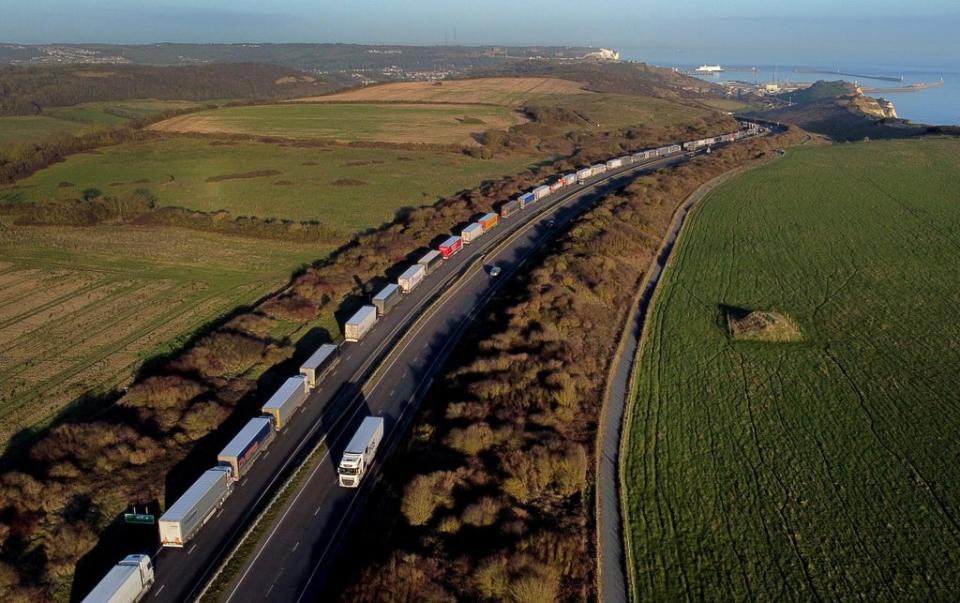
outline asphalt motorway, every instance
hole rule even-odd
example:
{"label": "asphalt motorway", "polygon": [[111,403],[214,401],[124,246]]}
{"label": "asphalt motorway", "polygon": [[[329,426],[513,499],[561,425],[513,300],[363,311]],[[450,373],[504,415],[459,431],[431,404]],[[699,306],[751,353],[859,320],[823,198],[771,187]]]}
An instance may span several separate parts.
{"label": "asphalt motorway", "polygon": [[[686,160],[686,154],[682,154],[622,168],[561,191],[502,221],[499,226],[449,259],[385,317],[361,342],[344,344],[340,364],[329,374],[240,482],[225,504],[183,549],[163,548],[154,557],[156,581],[145,602],[186,601],[195,599],[227,553],[284,482],[320,442],[326,442],[329,452],[289,499],[277,523],[272,525],[229,591],[229,601],[312,601],[322,584],[348,525],[377,476],[378,463],[357,490],[336,486],[336,466],[343,448],[364,415],[385,416],[387,433],[378,456],[382,458],[399,439],[403,427],[463,329],[496,289],[546,240],[607,193],[626,184],[637,175]],[[500,277],[490,277],[484,267],[497,264],[503,271]]]}

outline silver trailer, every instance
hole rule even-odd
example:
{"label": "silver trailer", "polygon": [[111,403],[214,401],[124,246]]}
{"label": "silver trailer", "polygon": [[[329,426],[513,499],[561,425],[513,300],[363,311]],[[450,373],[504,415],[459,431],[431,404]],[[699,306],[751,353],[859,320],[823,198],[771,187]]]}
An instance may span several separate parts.
{"label": "silver trailer", "polygon": [[135,603],[141,600],[154,583],[154,571],[150,557],[142,554],[133,554],[126,557],[113,567],[89,594],[83,599],[82,603]]}
{"label": "silver trailer", "polygon": [[592,176],[592,168],[584,168],[577,170],[576,175],[578,182],[582,183],[588,179]]}
{"label": "silver trailer", "polygon": [[606,165],[601,163],[591,165],[591,174],[594,176],[602,174],[607,171]]}
{"label": "silver trailer", "polygon": [[643,161],[647,159],[646,153],[644,152],[637,152],[632,155],[632,162],[636,163],[637,162]]}
{"label": "silver trailer", "polygon": [[161,542],[162,546],[182,548],[213,515],[231,493],[233,486],[230,469],[223,467],[216,467],[205,472],[160,518],[158,522]]}
{"label": "silver trailer", "polygon": [[578,176],[574,173],[570,173],[562,176],[561,180],[564,186],[569,186],[575,184],[578,180]]}
{"label": "silver trailer", "polygon": [[605,165],[607,170],[618,168],[622,166],[622,161],[618,158],[612,159],[606,161]]}
{"label": "silver trailer", "polygon": [[418,263],[411,266],[404,271],[398,278],[397,282],[404,294],[408,294],[424,280],[426,273],[424,266]]}
{"label": "silver trailer", "polygon": [[666,147],[666,154],[671,154],[678,153],[681,151],[681,147],[679,144],[676,144]]}
{"label": "silver trailer", "polygon": [[533,196],[535,201],[541,199],[546,196],[550,194],[550,190],[549,186],[540,186],[532,190]]}
{"label": "silver trailer", "polygon": [[384,316],[402,300],[402,296],[400,286],[396,284],[388,284],[375,295],[372,300],[375,307],[377,308],[378,316]]}
{"label": "silver trailer", "polygon": [[307,398],[309,390],[306,379],[302,374],[287,379],[284,383],[268,400],[261,408],[262,412],[273,417],[276,430],[280,430],[287,425],[292,417]]}
{"label": "silver trailer", "polygon": [[273,440],[275,436],[272,417],[261,416],[251,419],[217,456],[218,464],[230,468],[233,480],[239,480],[250,468],[259,456]]}
{"label": "silver trailer", "polygon": [[368,416],[363,421],[351,439],[344,452],[338,468],[339,484],[343,487],[358,487],[366,471],[374,459],[378,447],[384,435],[384,421],[383,417]]}
{"label": "silver trailer", "polygon": [[468,244],[477,239],[484,234],[483,226],[479,223],[472,223],[462,230],[461,235],[464,244]]}
{"label": "silver trailer", "polygon": [[329,371],[340,362],[340,350],[339,346],[328,343],[324,343],[304,362],[299,371],[305,378],[309,389],[315,388],[325,375]]}
{"label": "silver trailer", "polygon": [[515,213],[520,210],[520,204],[519,200],[513,200],[505,203],[501,206],[500,214],[501,218],[507,218]]}
{"label": "silver trailer", "polygon": [[358,342],[371,330],[378,320],[376,307],[371,305],[365,305],[358,310],[345,324],[345,340],[348,342]]}
{"label": "silver trailer", "polygon": [[417,263],[424,266],[426,274],[429,275],[442,265],[443,256],[438,250],[431,250],[424,255]]}

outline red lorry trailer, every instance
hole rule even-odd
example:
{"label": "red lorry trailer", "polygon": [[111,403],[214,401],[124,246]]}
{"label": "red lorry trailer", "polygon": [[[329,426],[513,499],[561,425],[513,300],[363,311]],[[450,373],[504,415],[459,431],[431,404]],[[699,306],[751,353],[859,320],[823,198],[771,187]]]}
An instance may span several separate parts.
{"label": "red lorry trailer", "polygon": [[452,236],[439,245],[438,249],[445,260],[448,259],[461,250],[463,246],[463,241],[461,237],[457,236]]}

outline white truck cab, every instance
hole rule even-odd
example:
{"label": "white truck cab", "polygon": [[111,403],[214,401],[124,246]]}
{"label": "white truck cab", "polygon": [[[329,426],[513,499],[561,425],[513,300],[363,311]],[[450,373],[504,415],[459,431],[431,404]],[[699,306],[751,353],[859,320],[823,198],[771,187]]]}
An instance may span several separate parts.
{"label": "white truck cab", "polygon": [[351,439],[342,456],[338,469],[338,479],[340,487],[358,487],[367,469],[373,461],[384,432],[384,421],[382,417],[369,416],[365,418]]}

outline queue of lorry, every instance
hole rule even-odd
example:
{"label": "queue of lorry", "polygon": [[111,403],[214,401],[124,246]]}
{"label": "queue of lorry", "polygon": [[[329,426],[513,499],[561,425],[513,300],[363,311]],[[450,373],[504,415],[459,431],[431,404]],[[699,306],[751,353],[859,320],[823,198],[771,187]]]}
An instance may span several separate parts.
{"label": "queue of lorry", "polygon": [[[160,541],[164,547],[184,547],[218,511],[243,477],[279,434],[285,429],[313,391],[322,386],[324,378],[334,371],[340,361],[342,345],[326,343],[319,346],[300,367],[298,375],[288,378],[261,407],[261,415],[249,420],[217,456],[217,465],[204,472],[163,514],[158,521]],[[373,330],[377,323],[447,260],[497,227],[501,222],[551,194],[604,173],[630,165],[676,154],[684,150],[690,151],[763,133],[764,127],[746,121],[741,130],[716,137],[660,147],[614,158],[561,176],[549,184],[539,186],[502,204],[498,213],[487,213],[463,228],[458,235],[451,235],[400,274],[396,283],[387,284],[372,297],[372,305],[363,305],[344,324],[345,343],[357,343]],[[153,567],[148,555],[130,555],[113,568],[85,599],[83,603],[96,603],[104,601],[133,603],[141,598],[153,584]],[[385,425],[383,417],[369,416],[363,419],[344,451],[338,466],[338,482],[341,487],[357,488],[371,465],[384,435]]]}

